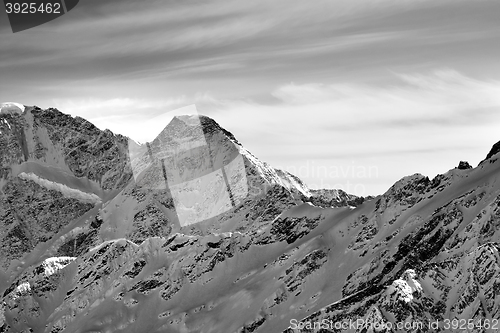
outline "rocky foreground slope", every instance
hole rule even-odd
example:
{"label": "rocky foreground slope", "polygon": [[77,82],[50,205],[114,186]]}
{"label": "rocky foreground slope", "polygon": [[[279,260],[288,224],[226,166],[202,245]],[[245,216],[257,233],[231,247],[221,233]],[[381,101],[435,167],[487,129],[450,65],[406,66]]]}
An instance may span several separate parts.
{"label": "rocky foreground slope", "polygon": [[496,145],[476,169],[464,164],[432,179],[418,174],[401,179],[381,196],[365,199],[334,190],[310,191],[298,178],[258,160],[229,133],[207,116],[184,116],[175,118],[153,142],[140,146],[122,136],[100,130],[84,120],[67,116],[54,109],[25,108],[0,112],[1,183],[0,228],[0,332],[356,332],[465,332],[492,332],[500,332],[500,282],[499,232],[500,218],[500,156]]}

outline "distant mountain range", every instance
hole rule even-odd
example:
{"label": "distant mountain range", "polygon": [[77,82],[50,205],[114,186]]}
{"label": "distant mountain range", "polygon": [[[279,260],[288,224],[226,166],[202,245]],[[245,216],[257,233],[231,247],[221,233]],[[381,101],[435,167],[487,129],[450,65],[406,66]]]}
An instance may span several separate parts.
{"label": "distant mountain range", "polygon": [[361,198],[336,189],[310,190],[298,177],[265,164],[243,147],[236,137],[205,115],[176,116],[153,141],[140,145],[124,136],[101,130],[83,118],[70,116],[52,108],[45,110],[9,102],[0,107],[0,332],[265,332],[439,332],[463,332],[500,332],[500,141],[475,169],[465,162],[433,179],[417,174],[403,178],[380,196]]}

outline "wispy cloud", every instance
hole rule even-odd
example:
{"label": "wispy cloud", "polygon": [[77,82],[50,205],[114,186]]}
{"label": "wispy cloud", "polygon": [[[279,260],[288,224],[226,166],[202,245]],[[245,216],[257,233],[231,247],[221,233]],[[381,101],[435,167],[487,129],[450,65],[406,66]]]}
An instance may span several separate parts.
{"label": "wispy cloud", "polygon": [[[290,67],[300,64],[305,55],[324,57],[336,52],[354,49],[360,51],[377,44],[391,44],[386,53],[399,44],[407,47],[413,44],[433,43],[432,37],[441,44],[448,37],[452,40],[465,35],[463,29],[477,38],[489,28],[489,20],[478,21],[468,14],[467,9],[486,15],[492,9],[491,2],[480,1],[474,6],[467,5],[467,1],[443,1],[438,4],[432,1],[397,1],[387,0],[370,2],[338,0],[334,1],[319,0],[312,6],[308,3],[283,1],[226,1],[216,0],[205,2],[169,2],[153,1],[146,4],[127,1],[98,2],[94,1],[83,2],[67,16],[31,31],[16,35],[3,33],[0,45],[2,49],[0,68],[22,70],[21,66],[31,67],[44,65],[46,71],[61,76],[60,69],[77,71],[81,78],[97,75],[122,75],[125,68],[127,73],[140,72],[149,69],[156,69],[166,73],[175,72],[193,63],[194,72],[198,61],[212,61],[211,65],[221,76],[227,68],[222,65],[228,62],[248,65],[248,72],[252,71],[249,65],[261,61],[271,62],[278,68],[283,57],[290,57]],[[350,62],[348,58],[342,55],[337,60]],[[451,10],[455,15],[444,15]],[[453,28],[462,25],[462,31]],[[52,38],[56,30],[58,38]],[[207,67],[198,67],[203,72]]]}
{"label": "wispy cloud", "polygon": [[[396,74],[396,83],[378,85],[344,83],[332,84],[311,83],[307,84],[292,83],[278,87],[271,93],[282,102],[268,105],[247,101],[227,100],[221,102],[225,111],[217,116],[222,125],[233,130],[241,141],[259,156],[275,164],[295,165],[305,158],[318,161],[318,165],[350,165],[353,161],[365,167],[375,164],[380,167],[380,177],[384,177],[384,182],[394,181],[405,175],[418,172],[432,176],[438,172],[445,172],[461,159],[467,158],[473,163],[479,162],[492,144],[498,140],[498,127],[500,123],[500,81],[474,79],[451,69],[445,69],[426,74]],[[455,156],[453,163],[448,162],[451,156]],[[318,179],[305,180],[318,183]],[[250,122],[256,126],[247,127]]]}
{"label": "wispy cloud", "polygon": [[[149,100],[125,97],[120,98],[102,99],[93,98],[85,99],[53,99],[53,106],[67,113],[74,115],[84,115],[91,118],[98,116],[129,115],[132,114],[143,113],[151,109],[162,109],[164,110],[175,109],[187,103],[187,98],[184,96],[180,96],[176,98],[167,99]],[[150,117],[154,116],[154,113],[146,112],[146,116]]]}
{"label": "wispy cloud", "polygon": [[[12,35],[5,19],[0,18],[0,101],[13,101],[46,107],[55,106],[62,111],[88,118],[99,126],[127,134],[139,135],[130,124],[137,125],[170,110],[196,103],[200,112],[210,113],[262,159],[278,163],[296,156],[330,156],[334,157],[363,159],[367,163],[378,153],[388,157],[386,177],[398,177],[412,171],[395,165],[402,161],[386,152],[415,151],[437,146],[442,153],[433,152],[418,154],[421,158],[433,161],[418,171],[440,172],[458,152],[448,147],[484,147],[497,140],[494,127],[498,125],[500,34],[498,23],[499,0],[318,0],[313,2],[281,0],[241,0],[177,1],[85,0],[68,14],[37,28]],[[469,158],[478,161],[483,153],[479,150]],[[434,71],[435,67],[456,69]]]}
{"label": "wispy cloud", "polygon": [[[302,124],[316,128],[335,129],[339,130],[344,126],[350,130],[363,131],[384,128],[393,130],[398,127],[436,125],[483,125],[487,122],[500,121],[500,113],[496,112],[500,106],[500,81],[494,80],[483,81],[468,77],[456,71],[444,69],[428,74],[396,74],[398,81],[392,84],[374,85],[345,83],[331,84],[310,83],[302,84],[291,83],[279,87],[271,93],[282,102],[277,105],[267,106],[246,101],[234,101],[228,102],[227,110],[239,109],[243,113],[253,118],[257,113],[263,117],[279,120],[280,125],[301,119]],[[268,126],[275,126],[274,121]]]}

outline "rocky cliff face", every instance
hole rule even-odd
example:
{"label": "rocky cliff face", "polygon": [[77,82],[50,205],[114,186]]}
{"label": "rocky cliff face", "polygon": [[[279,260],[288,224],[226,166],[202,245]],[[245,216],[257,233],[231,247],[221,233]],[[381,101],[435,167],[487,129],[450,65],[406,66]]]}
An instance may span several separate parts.
{"label": "rocky cliff face", "polygon": [[487,155],[485,160],[483,161],[489,160],[495,155],[499,153],[500,151],[500,141],[493,145],[493,146],[490,151]]}
{"label": "rocky cliff face", "polygon": [[[0,116],[0,244],[0,268],[5,270],[10,267],[10,271],[22,270],[32,263],[19,260],[32,251],[39,254],[45,252],[58,237],[72,229],[90,214],[93,208],[97,211],[103,200],[121,190],[131,178],[132,174],[128,157],[128,139],[107,131],[101,131],[82,118],[73,118],[54,109],[43,110],[36,107],[27,107],[21,110],[10,107],[2,109]],[[4,282],[0,280],[0,289]]]}
{"label": "rocky cliff face", "polygon": [[[73,118],[52,109],[27,108],[20,112],[4,112],[0,116],[3,149],[2,162],[1,246],[4,266],[0,272],[0,332],[391,332],[461,332],[460,326],[465,322],[471,332],[498,332],[500,271],[499,241],[500,163],[494,153],[476,168],[457,168],[431,179],[418,174],[403,178],[382,195],[364,200],[338,190],[309,190],[297,177],[261,162],[212,119],[202,116],[175,117],[151,144],[138,145],[121,136],[97,129],[83,119]],[[71,134],[80,129],[85,135],[71,138]]]}

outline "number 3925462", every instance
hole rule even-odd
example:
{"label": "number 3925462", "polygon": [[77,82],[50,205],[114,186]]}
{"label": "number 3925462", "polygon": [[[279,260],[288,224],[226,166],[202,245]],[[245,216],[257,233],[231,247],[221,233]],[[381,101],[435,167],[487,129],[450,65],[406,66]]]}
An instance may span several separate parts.
{"label": "number 3925462", "polygon": [[5,3],[6,9],[6,13],[9,14],[44,14],[42,13],[51,14],[61,14],[61,3],[52,3],[43,3],[39,4],[35,3]]}

